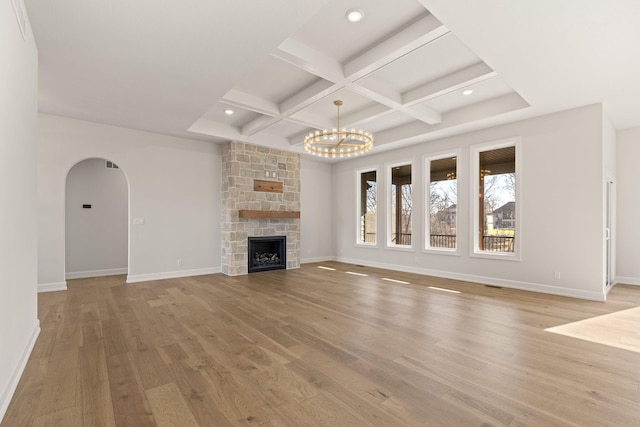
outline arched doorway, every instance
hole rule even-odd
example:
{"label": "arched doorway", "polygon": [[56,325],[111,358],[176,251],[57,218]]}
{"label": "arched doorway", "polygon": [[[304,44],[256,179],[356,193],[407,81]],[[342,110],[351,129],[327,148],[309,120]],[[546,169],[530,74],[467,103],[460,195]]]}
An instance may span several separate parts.
{"label": "arched doorway", "polygon": [[77,163],[69,170],[66,180],[65,215],[65,279],[72,279],[123,274],[128,274],[128,183],[125,173],[114,162],[99,158],[90,158]]}

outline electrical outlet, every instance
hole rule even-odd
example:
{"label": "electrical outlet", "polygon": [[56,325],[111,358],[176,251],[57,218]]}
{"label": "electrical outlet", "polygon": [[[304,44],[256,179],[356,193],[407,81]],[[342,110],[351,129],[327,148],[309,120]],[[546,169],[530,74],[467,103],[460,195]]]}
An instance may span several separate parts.
{"label": "electrical outlet", "polygon": [[177,265],[180,266],[182,266],[183,261],[182,260],[180,257],[177,261]]}
{"label": "electrical outlet", "polygon": [[555,275],[554,276],[556,280],[560,280],[561,278],[561,272],[555,272]]}

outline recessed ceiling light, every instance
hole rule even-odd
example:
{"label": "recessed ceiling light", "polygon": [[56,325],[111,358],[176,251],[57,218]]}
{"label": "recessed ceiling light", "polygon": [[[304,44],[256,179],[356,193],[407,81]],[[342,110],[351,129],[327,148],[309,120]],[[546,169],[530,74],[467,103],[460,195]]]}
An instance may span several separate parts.
{"label": "recessed ceiling light", "polygon": [[470,95],[474,92],[473,91],[472,89],[467,89],[463,91],[462,94],[466,96]]}
{"label": "recessed ceiling light", "polygon": [[353,23],[358,22],[362,20],[364,16],[364,11],[360,9],[349,9],[346,13],[345,15],[348,20]]}
{"label": "recessed ceiling light", "polygon": [[234,110],[230,109],[225,109],[224,112],[226,115],[232,115],[234,114]]}

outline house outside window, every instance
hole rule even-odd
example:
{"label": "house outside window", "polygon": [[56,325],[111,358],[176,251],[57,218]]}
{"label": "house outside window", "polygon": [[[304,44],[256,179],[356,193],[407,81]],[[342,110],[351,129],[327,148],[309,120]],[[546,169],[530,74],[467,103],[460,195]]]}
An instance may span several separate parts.
{"label": "house outside window", "polygon": [[473,255],[519,260],[519,215],[520,183],[520,150],[519,138],[500,142],[477,145],[472,148],[474,190],[472,200],[474,209],[473,228],[474,237],[473,246]]}
{"label": "house outside window", "polygon": [[358,213],[357,224],[357,244],[368,245],[375,245],[377,242],[377,170],[357,171],[357,209]]}
{"label": "house outside window", "polygon": [[387,247],[412,247],[412,241],[412,164],[408,162],[390,165],[387,167],[390,188],[387,206],[388,210],[387,220],[388,224]]}
{"label": "house outside window", "polygon": [[425,224],[425,249],[429,250],[450,251],[455,251],[457,247],[457,196],[458,184],[457,155],[454,154],[425,158],[426,194],[426,210],[427,214]]}

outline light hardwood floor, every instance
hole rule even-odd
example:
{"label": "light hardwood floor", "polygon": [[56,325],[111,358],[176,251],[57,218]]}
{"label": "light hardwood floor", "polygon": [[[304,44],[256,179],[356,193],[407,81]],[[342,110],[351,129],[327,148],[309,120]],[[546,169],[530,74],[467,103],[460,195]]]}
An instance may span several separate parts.
{"label": "light hardwood floor", "polygon": [[[298,270],[276,271],[237,277],[214,275],[125,285],[123,276],[69,281],[69,291],[39,294],[39,313],[42,331],[1,427],[36,426],[215,426],[240,425],[273,426],[640,426],[640,354],[543,331],[551,327],[640,305],[640,287],[616,286],[605,304],[337,263],[322,263],[337,270],[320,269],[317,264],[307,264]],[[428,286],[457,290],[459,294],[433,289]],[[385,281],[381,278],[400,280],[410,284]]]}

